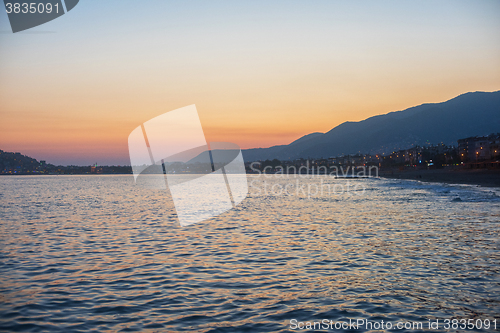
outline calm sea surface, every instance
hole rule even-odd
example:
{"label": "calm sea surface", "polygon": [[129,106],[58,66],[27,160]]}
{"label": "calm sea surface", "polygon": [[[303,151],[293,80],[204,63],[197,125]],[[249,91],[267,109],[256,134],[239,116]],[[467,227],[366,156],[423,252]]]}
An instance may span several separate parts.
{"label": "calm sea surface", "polygon": [[[0,330],[12,331],[89,332],[139,331],[162,332],[190,331],[209,332],[292,332],[291,319],[300,322],[330,320],[334,322],[361,319],[389,322],[424,322],[454,318],[497,319],[497,332],[500,324],[500,189],[376,179],[348,180],[338,180],[325,176],[310,179],[289,177],[279,178],[249,177],[250,195],[236,208],[206,222],[182,228],[178,224],[171,198],[167,191],[146,189],[134,186],[132,176],[2,176],[0,180]],[[329,194],[324,184],[339,185]],[[287,193],[281,193],[288,184]]]}

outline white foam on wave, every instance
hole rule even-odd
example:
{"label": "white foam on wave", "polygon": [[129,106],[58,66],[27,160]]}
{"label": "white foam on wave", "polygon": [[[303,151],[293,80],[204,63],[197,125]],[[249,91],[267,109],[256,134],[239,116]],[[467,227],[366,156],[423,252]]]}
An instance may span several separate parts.
{"label": "white foam on wave", "polygon": [[500,188],[492,187],[493,188],[482,187],[478,185],[457,184],[453,184],[433,182],[424,182],[417,180],[387,179],[379,183],[380,187],[389,189],[392,191],[411,191],[415,194],[421,193],[423,191],[441,198],[448,199],[453,202],[500,202]]}

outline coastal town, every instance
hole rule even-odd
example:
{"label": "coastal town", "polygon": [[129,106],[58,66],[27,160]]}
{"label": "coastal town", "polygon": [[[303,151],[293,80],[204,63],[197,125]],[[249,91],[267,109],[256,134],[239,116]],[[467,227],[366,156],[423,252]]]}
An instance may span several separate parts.
{"label": "coastal town", "polygon": [[[484,136],[476,136],[459,139],[456,146],[442,144],[434,145],[416,146],[406,149],[393,152],[389,154],[384,153],[376,154],[352,154],[320,159],[311,159],[305,158],[283,161],[278,160],[252,161],[245,162],[246,173],[275,173],[286,168],[285,173],[321,173],[333,166],[358,168],[363,167],[377,167],[381,170],[417,170],[450,168],[471,169],[500,169],[500,133]],[[43,160],[39,161],[17,152],[5,152],[0,149],[0,175],[67,174],[132,174],[131,166],[99,166],[97,163],[91,166],[55,166]],[[201,170],[192,166],[191,170]]]}
{"label": "coastal town", "polygon": [[357,168],[375,166],[381,170],[397,168],[401,170],[408,169],[439,169],[448,167],[468,169],[500,169],[500,133],[480,137],[476,136],[458,140],[457,146],[448,146],[443,144],[420,146],[416,146],[403,150],[395,151],[389,154],[382,153],[378,154],[362,154],[346,155],[321,159],[300,159],[288,161],[272,160],[253,162],[246,162],[247,173],[278,173],[282,167],[287,171],[305,170],[300,172],[314,173],[314,170],[321,173],[333,166],[340,166]]}

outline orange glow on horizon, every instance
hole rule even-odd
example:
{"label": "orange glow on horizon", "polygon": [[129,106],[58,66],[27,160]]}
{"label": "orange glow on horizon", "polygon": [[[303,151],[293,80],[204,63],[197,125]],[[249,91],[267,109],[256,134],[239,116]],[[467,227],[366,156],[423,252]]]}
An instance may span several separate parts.
{"label": "orange glow on horizon", "polygon": [[[100,5],[112,10],[111,2],[86,2],[69,20],[65,18],[48,22],[43,28],[57,33],[0,34],[0,150],[20,152],[53,163],[79,163],[126,164],[128,159],[127,138],[132,130],[146,121],[171,110],[195,104],[208,141],[234,142],[244,149],[288,144],[311,132],[326,132],[346,121],[360,121],[369,117],[428,103],[443,102],[466,92],[500,90],[499,3],[466,1],[451,5],[445,1],[420,4],[409,2],[355,5],[348,2],[297,3],[284,9],[277,3],[215,3],[200,11],[195,5],[157,3],[154,10],[146,10],[135,18],[144,28],[131,28],[130,17],[137,9],[133,3],[120,2],[121,14],[105,18],[91,16]],[[170,21],[164,19],[164,12],[170,13]],[[2,27],[9,23],[0,20]]]}

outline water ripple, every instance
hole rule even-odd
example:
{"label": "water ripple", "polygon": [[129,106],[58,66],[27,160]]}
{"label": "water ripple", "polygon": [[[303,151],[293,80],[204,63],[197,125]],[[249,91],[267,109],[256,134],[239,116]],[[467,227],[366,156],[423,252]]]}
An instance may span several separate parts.
{"label": "water ripple", "polygon": [[[498,190],[473,187],[371,179],[361,180],[366,188],[365,194],[325,195],[310,198],[252,191],[238,207],[206,222],[182,228],[176,225],[175,209],[167,192],[135,188],[129,176],[28,176],[22,177],[0,177],[2,205],[0,215],[0,329],[11,331],[81,332],[184,331],[215,332],[289,332],[291,318],[299,321],[364,319],[392,321],[404,320],[423,321],[436,318],[492,318],[500,313],[500,211]],[[292,179],[266,179],[282,186]]]}

